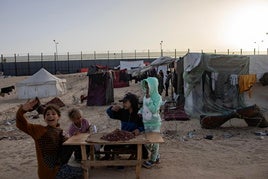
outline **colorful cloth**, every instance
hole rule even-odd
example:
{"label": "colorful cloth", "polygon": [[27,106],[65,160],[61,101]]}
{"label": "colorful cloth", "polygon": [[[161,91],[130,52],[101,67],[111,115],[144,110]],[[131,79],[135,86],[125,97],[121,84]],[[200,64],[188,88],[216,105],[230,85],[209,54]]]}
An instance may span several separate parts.
{"label": "colorful cloth", "polygon": [[240,75],[239,78],[239,92],[242,93],[246,91],[250,92],[249,93],[249,97],[251,97],[252,89],[251,89],[254,84],[256,83],[257,79],[256,74],[251,74],[247,75]]}

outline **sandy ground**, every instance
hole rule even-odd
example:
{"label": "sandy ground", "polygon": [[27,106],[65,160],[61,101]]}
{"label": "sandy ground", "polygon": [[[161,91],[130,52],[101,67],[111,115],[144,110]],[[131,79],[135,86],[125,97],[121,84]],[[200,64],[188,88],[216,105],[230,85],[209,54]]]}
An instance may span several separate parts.
{"label": "sandy ground", "polygon": [[[212,178],[257,179],[268,179],[268,136],[260,137],[253,133],[257,131],[264,132],[268,128],[247,127],[246,123],[241,119],[233,119],[226,123],[221,129],[213,130],[201,129],[198,119],[192,119],[189,121],[163,121],[161,132],[166,143],[160,144],[161,163],[151,169],[147,169],[143,168],[141,172],[141,178],[147,178],[162,179],[189,178],[208,179]],[[16,99],[16,93],[12,92],[11,94],[0,98],[0,178],[5,179],[21,178],[22,179],[37,179],[37,163],[34,142],[30,137],[17,129],[15,125],[15,114],[19,105],[26,101]],[[88,119],[92,124],[96,125],[99,131],[111,131],[121,126],[118,121],[109,119],[104,111],[108,106],[94,107],[88,107],[85,103],[81,104],[78,99],[81,94],[86,94],[87,90],[87,78],[85,74],[58,75],[58,77],[67,79],[68,93],[59,97],[67,105],[62,108],[62,116],[60,121],[62,129],[67,130],[70,123],[67,117],[67,112],[70,107],[79,107],[83,112],[84,117]],[[128,178],[135,178],[135,167],[127,167],[121,171],[114,168],[99,167],[91,170],[90,176],[93,178],[115,178],[119,179]],[[258,104],[268,120],[268,86],[263,87],[259,84],[255,84],[252,98],[248,99],[248,104]],[[115,89],[115,103],[127,92],[132,92],[141,96],[141,92],[139,84],[132,83],[129,87]],[[0,88],[12,85],[27,77],[0,78]],[[34,111],[27,114],[29,118],[29,122],[45,124],[41,115],[36,120],[31,117],[37,113]],[[213,140],[208,140],[203,137],[211,133],[214,137]],[[53,98],[43,98],[40,102],[45,103]],[[186,135],[191,131],[194,131],[193,136]],[[70,163],[73,162],[71,157]]]}

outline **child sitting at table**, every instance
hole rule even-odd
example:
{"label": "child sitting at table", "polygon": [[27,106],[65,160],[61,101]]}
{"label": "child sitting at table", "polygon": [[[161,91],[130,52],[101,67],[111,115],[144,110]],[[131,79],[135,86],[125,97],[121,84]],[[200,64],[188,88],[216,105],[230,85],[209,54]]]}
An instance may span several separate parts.
{"label": "child sitting at table", "polygon": [[[75,108],[73,108],[68,111],[68,116],[72,123],[69,128],[69,135],[70,137],[74,135],[76,135],[80,133],[89,133],[90,131],[90,123],[86,119],[82,117],[82,113],[79,109]],[[82,159],[81,149],[80,146],[75,146],[75,147],[74,151],[75,161],[80,162]],[[87,146],[86,147],[87,158],[89,156],[90,148],[91,147]]]}
{"label": "child sitting at table", "polygon": [[[139,107],[138,98],[135,94],[129,93],[128,92],[120,102],[123,102],[123,109],[122,107],[118,105],[114,105],[108,108],[106,112],[110,118],[120,120],[121,122],[121,130],[122,130],[134,133],[135,135],[139,135],[140,133],[144,132],[144,127],[141,116],[139,115],[138,114]],[[110,151],[114,149],[123,148],[127,146],[121,145],[107,145],[104,147],[104,151]],[[143,144],[142,150],[143,154],[143,158],[147,158],[148,156],[148,152],[144,146]],[[132,149],[137,150],[137,146],[135,145],[130,145],[126,147],[128,147]],[[136,156],[132,155],[131,154],[130,159],[134,159]],[[109,159],[110,157],[111,156],[107,155],[106,154],[105,159]]]}
{"label": "child sitting at table", "polygon": [[[143,105],[140,111],[142,115],[143,123],[144,123],[145,133],[150,132],[160,132],[161,122],[160,114],[159,113],[160,107],[162,103],[162,98],[158,92],[158,82],[157,78],[153,77],[147,77],[149,78],[143,80],[141,84],[142,88],[145,93],[145,95],[143,99]],[[159,162],[160,155],[159,154],[159,144],[148,144],[150,145],[146,145],[147,149],[151,152],[150,160],[143,163],[143,166],[147,168],[151,168],[154,164]]]}
{"label": "child sitting at table", "polygon": [[16,114],[16,126],[21,130],[29,135],[34,139],[35,143],[36,151],[38,166],[38,175],[40,179],[57,178],[62,178],[62,176],[66,176],[73,177],[82,176],[82,168],[74,167],[67,165],[68,161],[71,156],[73,151],[72,147],[62,145],[65,140],[67,140],[66,136],[63,134],[63,130],[59,126],[58,122],[61,116],[61,113],[58,106],[54,105],[48,105],[45,109],[44,114],[44,119],[47,125],[48,126],[44,126],[39,124],[32,124],[28,122],[24,114],[27,112],[32,110],[34,106],[38,103],[38,99],[34,99],[28,101],[24,104],[20,106]]}

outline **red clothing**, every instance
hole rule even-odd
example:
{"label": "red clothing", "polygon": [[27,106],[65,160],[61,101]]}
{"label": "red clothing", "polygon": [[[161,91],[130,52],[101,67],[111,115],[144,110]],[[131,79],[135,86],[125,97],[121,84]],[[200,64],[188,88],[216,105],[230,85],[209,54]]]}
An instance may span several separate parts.
{"label": "red clothing", "polygon": [[59,170],[58,155],[63,142],[67,139],[63,136],[63,131],[60,127],[55,128],[50,126],[43,126],[38,124],[34,124],[28,123],[24,115],[27,112],[20,107],[17,112],[16,115],[16,126],[21,130],[29,135],[33,138],[35,142],[36,152],[38,164],[38,175],[40,179],[51,179],[55,178],[58,171]]}

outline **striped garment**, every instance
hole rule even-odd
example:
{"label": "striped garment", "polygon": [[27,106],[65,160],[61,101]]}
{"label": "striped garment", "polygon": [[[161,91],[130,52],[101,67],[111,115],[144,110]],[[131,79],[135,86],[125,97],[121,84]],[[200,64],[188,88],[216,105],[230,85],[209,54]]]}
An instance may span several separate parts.
{"label": "striped garment", "polygon": [[87,120],[83,118],[81,122],[81,126],[80,128],[78,127],[73,123],[70,125],[69,130],[69,135],[70,137],[78,133],[85,133],[89,132],[90,128],[90,124]]}

